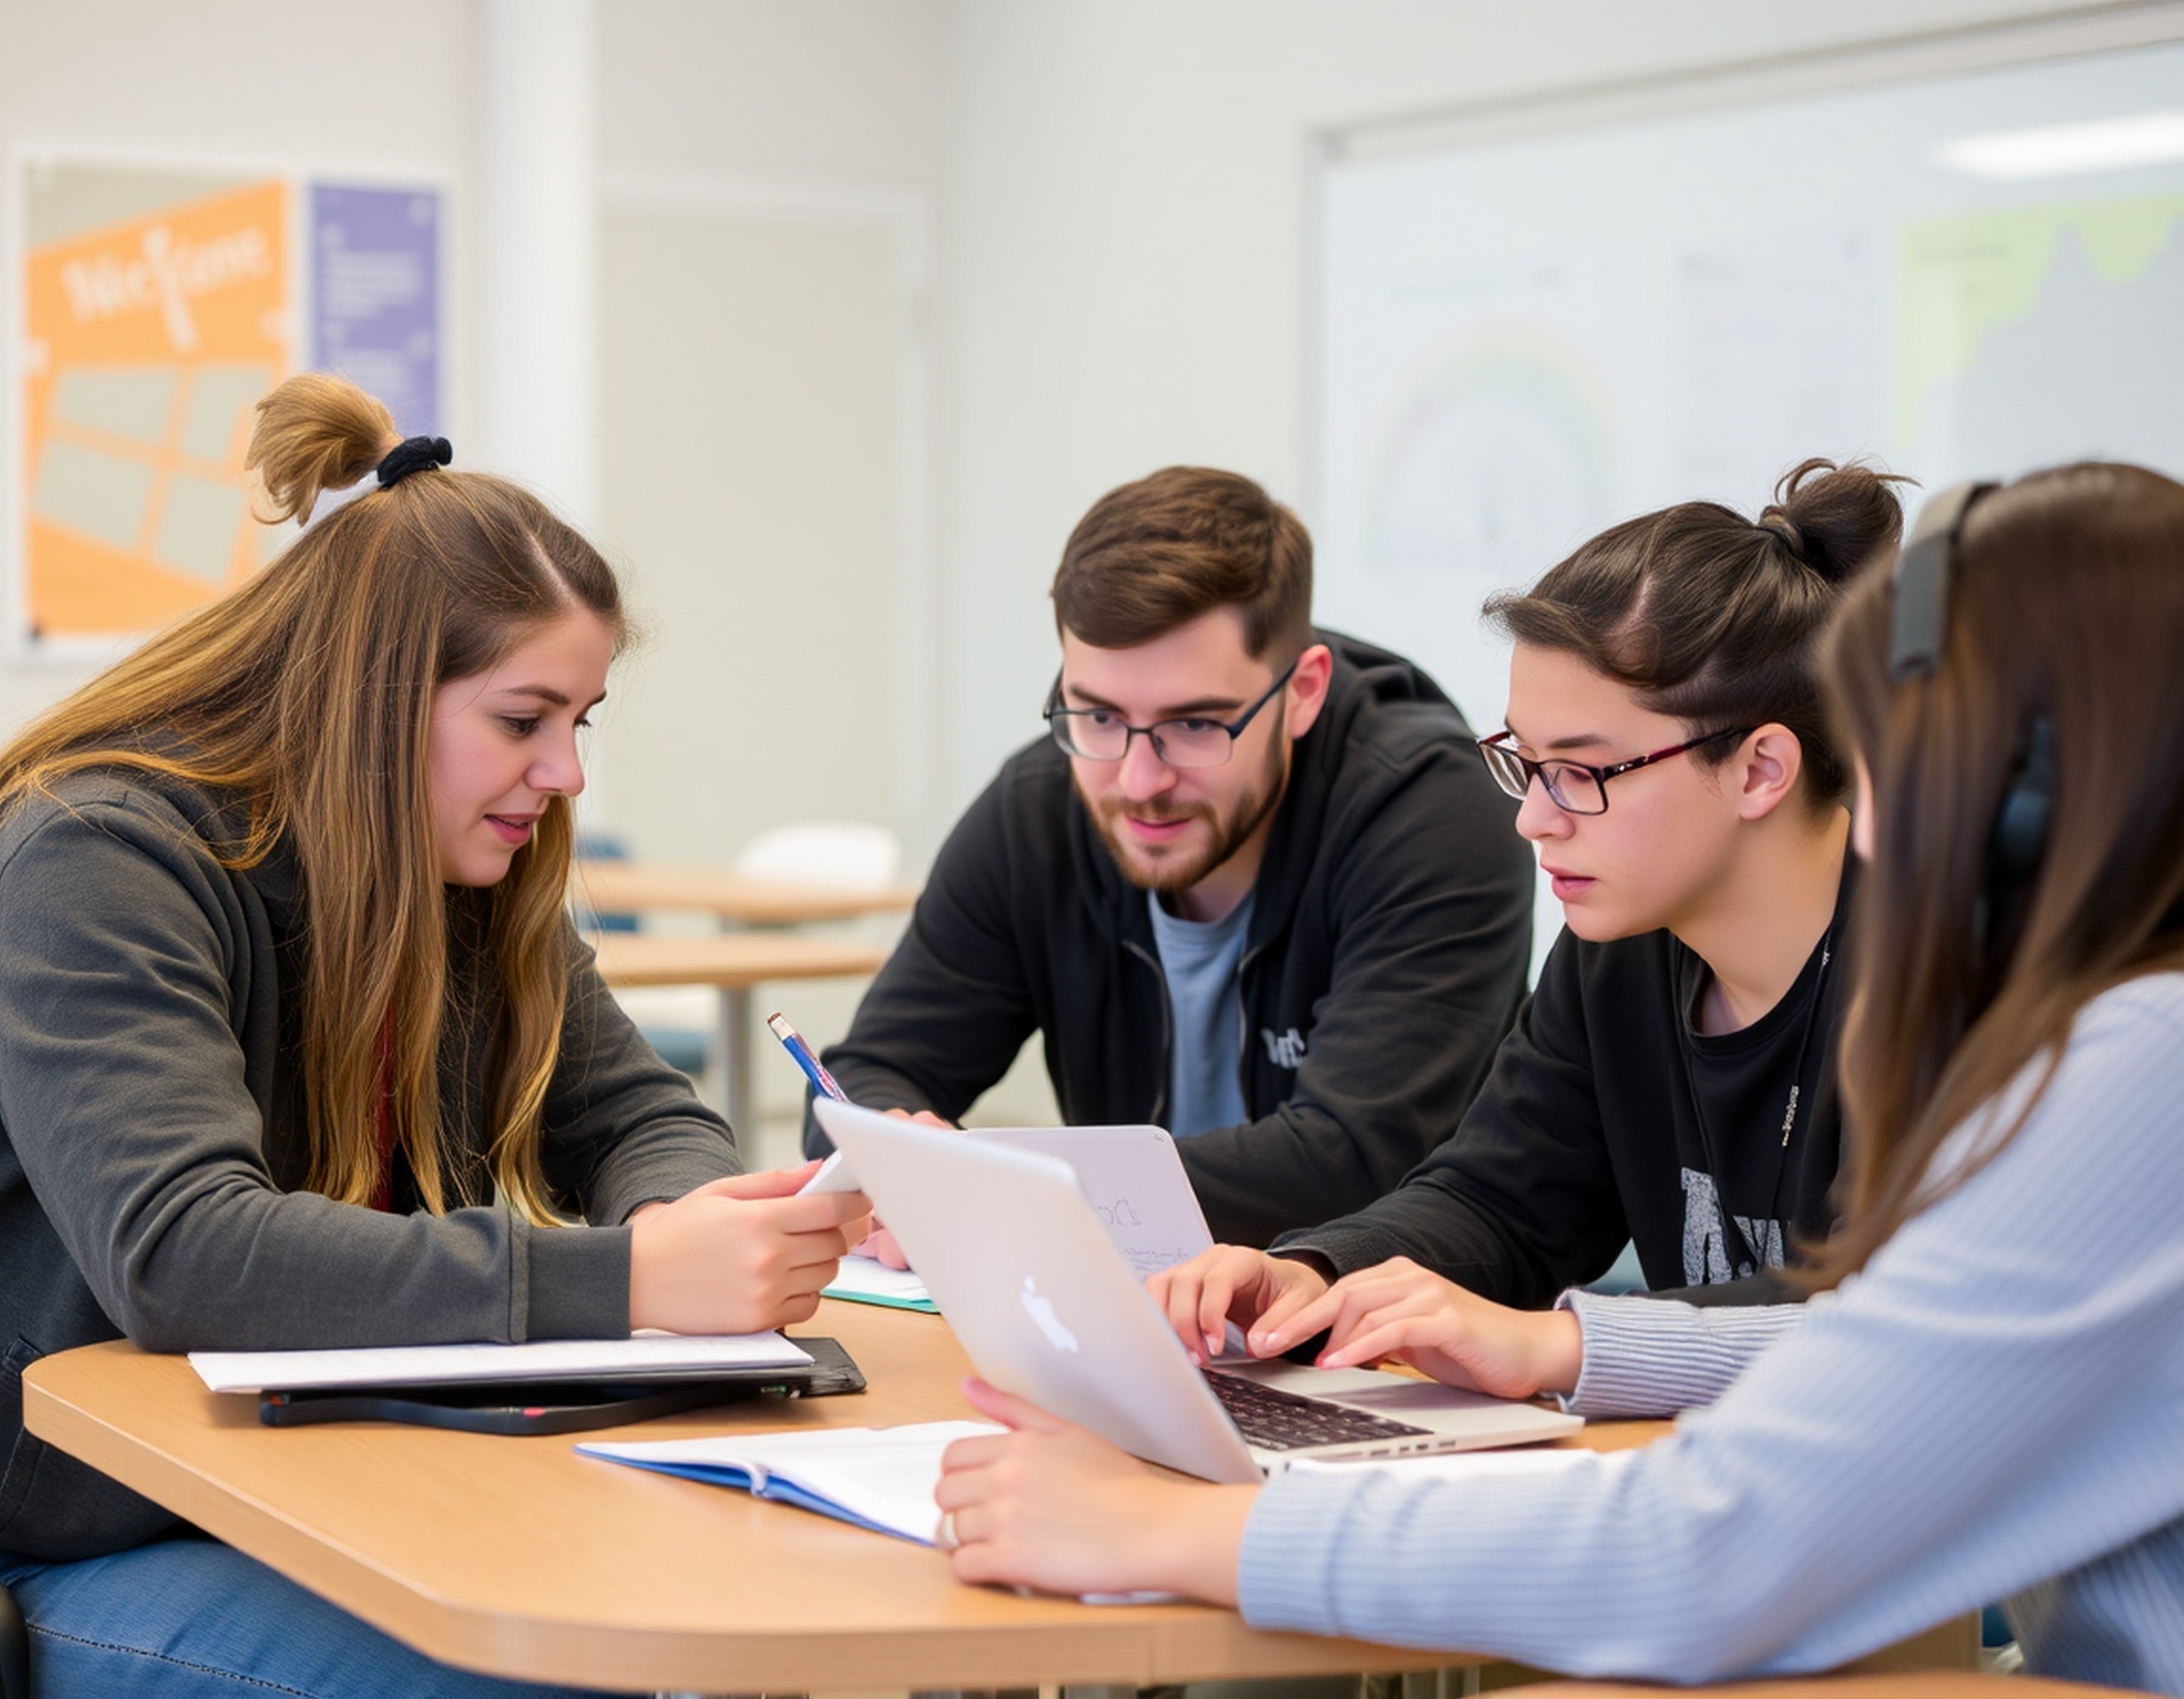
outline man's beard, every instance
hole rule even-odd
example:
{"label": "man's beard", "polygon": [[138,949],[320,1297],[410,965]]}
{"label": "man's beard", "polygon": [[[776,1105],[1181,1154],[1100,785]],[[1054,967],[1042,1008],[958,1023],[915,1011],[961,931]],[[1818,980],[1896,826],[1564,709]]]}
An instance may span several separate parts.
{"label": "man's beard", "polygon": [[[1079,797],[1117,869],[1129,883],[1152,893],[1178,892],[1193,887],[1228,861],[1259,827],[1281,800],[1286,783],[1288,742],[1278,719],[1258,783],[1245,791],[1223,816],[1206,802],[1175,807],[1164,797],[1134,805],[1119,797],[1095,805],[1078,787]],[[1190,855],[1164,855],[1149,861],[1147,847],[1130,838],[1122,817],[1128,813],[1149,821],[1202,819],[1212,827],[1204,849]]]}

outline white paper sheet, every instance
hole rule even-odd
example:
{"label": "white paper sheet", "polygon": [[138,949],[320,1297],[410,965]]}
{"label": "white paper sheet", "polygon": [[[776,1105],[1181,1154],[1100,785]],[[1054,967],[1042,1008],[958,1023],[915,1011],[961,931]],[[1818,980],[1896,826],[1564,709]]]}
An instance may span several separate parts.
{"label": "white paper sheet", "polygon": [[914,1271],[893,1270],[875,1259],[853,1255],[841,1258],[835,1278],[824,1290],[824,1295],[900,1307],[934,1308],[928,1288]]}
{"label": "white paper sheet", "polygon": [[485,1344],[247,1352],[192,1352],[188,1361],[208,1387],[217,1393],[395,1385],[435,1385],[573,1379],[683,1379],[710,1371],[733,1371],[806,1365],[811,1357],[777,1332],[730,1336],[688,1336],[647,1331],[621,1340],[538,1341],[515,1345]]}

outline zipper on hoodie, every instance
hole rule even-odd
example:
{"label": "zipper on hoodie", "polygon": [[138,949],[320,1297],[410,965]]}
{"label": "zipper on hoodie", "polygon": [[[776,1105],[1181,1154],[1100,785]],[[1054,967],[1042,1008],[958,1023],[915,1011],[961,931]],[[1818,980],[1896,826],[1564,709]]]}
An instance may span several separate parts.
{"label": "zipper on hoodie", "polygon": [[1162,1015],[1161,1061],[1156,1099],[1146,1120],[1150,1125],[1162,1125],[1167,1083],[1172,1076],[1173,1013],[1164,969],[1156,956],[1133,940],[1124,939],[1123,947],[1146,964],[1153,972],[1161,994]]}
{"label": "zipper on hoodie", "polygon": [[1245,990],[1245,980],[1257,959],[1268,949],[1269,941],[1248,948],[1239,961],[1235,978],[1239,1038],[1236,1066],[1240,1096],[1247,1122],[1259,1118],[1253,1110],[1251,1078],[1253,1061],[1251,1047],[1251,1037],[1249,1009]]}

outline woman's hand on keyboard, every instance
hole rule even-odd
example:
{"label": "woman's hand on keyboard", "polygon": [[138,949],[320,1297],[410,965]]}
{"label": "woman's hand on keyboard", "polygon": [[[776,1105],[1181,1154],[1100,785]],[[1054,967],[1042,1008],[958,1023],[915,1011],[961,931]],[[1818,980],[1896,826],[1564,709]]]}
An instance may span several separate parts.
{"label": "woman's hand on keyboard", "polygon": [[1330,1342],[1317,1361],[1324,1368],[1351,1368],[1388,1357],[1401,1361],[1445,1384],[1510,1399],[1574,1390],[1582,1362],[1582,1333],[1577,1317],[1567,1312],[1520,1312],[1487,1301],[1401,1256],[1343,1278],[1289,1318],[1268,1348],[1275,1351],[1327,1328]]}
{"label": "woman's hand on keyboard", "polygon": [[1218,1245],[1154,1275],[1146,1283],[1147,1291],[1167,1316],[1195,1363],[1201,1365],[1223,1353],[1226,1323],[1248,1329],[1248,1347],[1254,1356],[1273,1354],[1259,1344],[1262,1329],[1277,1325],[1329,1289],[1328,1280],[1307,1262],[1238,1246]]}

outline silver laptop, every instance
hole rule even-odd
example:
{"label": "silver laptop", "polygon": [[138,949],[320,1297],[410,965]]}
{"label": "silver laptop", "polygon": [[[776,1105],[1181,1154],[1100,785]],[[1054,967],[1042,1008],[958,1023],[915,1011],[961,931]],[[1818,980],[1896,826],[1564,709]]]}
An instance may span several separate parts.
{"label": "silver laptop", "polygon": [[1212,1247],[1213,1239],[1170,1134],[1156,1126],[1141,1124],[1059,1128],[978,1128],[964,1129],[965,1137],[1056,1156],[1069,1165],[1114,1245],[1141,1281]]}
{"label": "silver laptop", "polygon": [[1133,1454],[1210,1480],[1247,1484],[1301,1459],[1382,1458],[1538,1441],[1576,1430],[1582,1419],[1539,1406],[1495,1399],[1372,1370],[1323,1371],[1290,1363],[1223,1363],[1199,1370],[1115,1245],[1068,1164],[1058,1158],[822,1100],[814,1112],[850,1163],[981,1373],[990,1382],[1098,1433]]}

